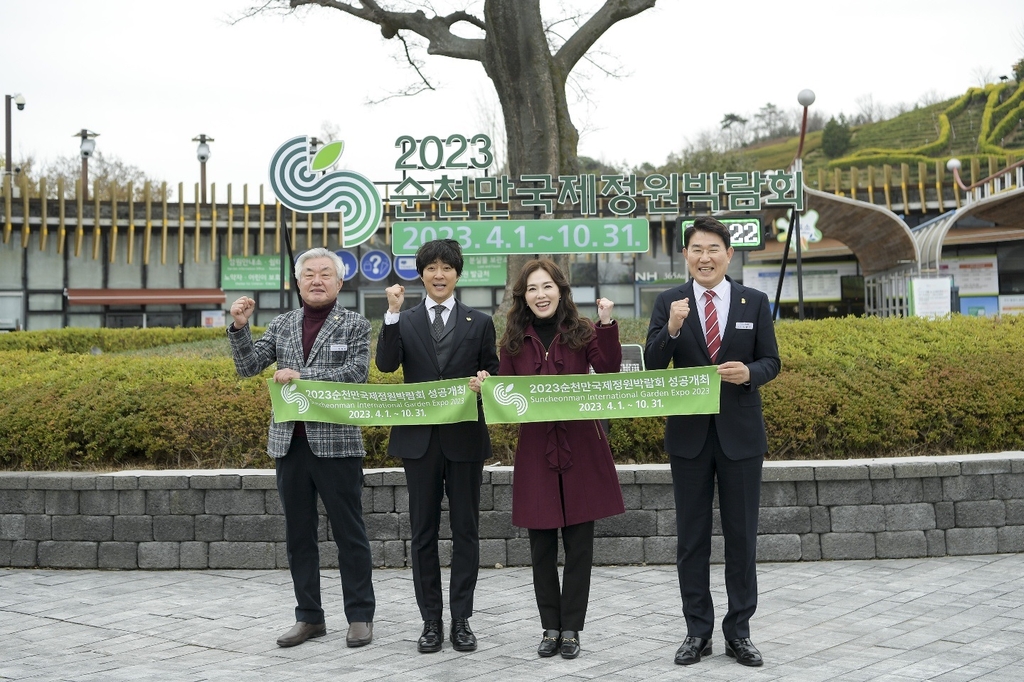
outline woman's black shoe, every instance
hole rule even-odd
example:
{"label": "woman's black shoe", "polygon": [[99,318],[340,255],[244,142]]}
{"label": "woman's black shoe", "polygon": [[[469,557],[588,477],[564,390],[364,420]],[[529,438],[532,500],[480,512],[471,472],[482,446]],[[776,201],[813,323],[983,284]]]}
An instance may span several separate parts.
{"label": "woman's black shoe", "polygon": [[538,655],[541,657],[551,657],[558,653],[560,642],[560,634],[558,630],[545,630],[542,639],[538,648]]}
{"label": "woman's black shoe", "polygon": [[561,656],[565,659],[574,659],[579,655],[580,651],[579,636],[577,631],[561,631],[560,640],[561,640],[560,649]]}

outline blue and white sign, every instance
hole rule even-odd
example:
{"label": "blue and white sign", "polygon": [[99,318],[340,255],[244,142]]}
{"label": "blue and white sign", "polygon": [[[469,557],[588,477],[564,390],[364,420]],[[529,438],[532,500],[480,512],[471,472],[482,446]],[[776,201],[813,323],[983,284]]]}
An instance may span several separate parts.
{"label": "blue and white sign", "polygon": [[367,280],[375,282],[384,280],[390,274],[392,266],[390,256],[385,252],[378,250],[372,250],[363,254],[360,260],[360,268],[364,276]]}
{"label": "blue and white sign", "polygon": [[408,281],[418,280],[419,278],[416,267],[416,256],[395,256],[395,273],[402,279]]}
{"label": "blue and white sign", "polygon": [[345,250],[339,250],[335,252],[342,260],[344,267],[344,275],[343,280],[348,281],[355,277],[358,271],[358,264],[355,255]]}

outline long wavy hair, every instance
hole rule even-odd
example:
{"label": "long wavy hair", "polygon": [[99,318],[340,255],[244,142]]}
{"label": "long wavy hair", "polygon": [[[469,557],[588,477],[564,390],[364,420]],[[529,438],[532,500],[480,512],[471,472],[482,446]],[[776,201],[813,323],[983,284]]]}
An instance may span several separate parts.
{"label": "long wavy hair", "polygon": [[524,265],[512,289],[513,303],[507,314],[507,322],[504,334],[499,345],[512,355],[517,355],[522,348],[525,330],[535,321],[536,317],[525,301],[528,277],[541,268],[548,273],[560,291],[560,297],[554,317],[561,341],[574,351],[584,349],[593,337],[593,325],[589,319],[580,316],[573,299],[568,280],[556,263],[548,259],[533,259]]}

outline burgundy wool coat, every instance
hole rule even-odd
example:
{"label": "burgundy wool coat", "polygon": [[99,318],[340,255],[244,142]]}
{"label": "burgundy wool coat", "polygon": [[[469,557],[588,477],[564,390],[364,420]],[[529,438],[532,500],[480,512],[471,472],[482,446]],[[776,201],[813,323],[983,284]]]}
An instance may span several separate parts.
{"label": "burgundy wool coat", "polygon": [[[520,528],[553,529],[595,520],[624,512],[623,499],[607,438],[599,422],[594,420],[521,423],[514,465],[512,523]],[[596,327],[594,337],[585,349],[572,352],[556,334],[547,352],[531,325],[525,332],[523,347],[517,355],[511,355],[501,348],[499,376],[587,374],[591,365],[597,373],[617,373],[622,362],[617,322],[606,327]]]}

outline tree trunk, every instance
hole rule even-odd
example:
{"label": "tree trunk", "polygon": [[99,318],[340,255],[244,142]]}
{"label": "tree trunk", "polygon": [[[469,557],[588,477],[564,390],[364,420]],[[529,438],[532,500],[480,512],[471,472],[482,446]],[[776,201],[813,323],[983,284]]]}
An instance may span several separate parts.
{"label": "tree trunk", "polygon": [[[509,174],[514,178],[531,173],[557,175],[578,173],[577,145],[578,133],[569,116],[565,93],[566,74],[561,72],[556,59],[551,55],[545,34],[538,0],[486,0],[484,10],[487,36],[483,66],[494,85],[504,116],[508,149]],[[511,287],[523,265],[531,256],[517,255],[508,257],[507,278],[504,299],[496,314],[504,316],[512,302]],[[512,201],[510,208],[514,217],[523,218],[521,203]],[[555,258],[568,277],[568,256]]]}

